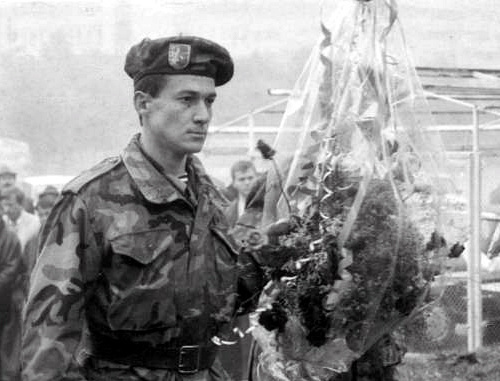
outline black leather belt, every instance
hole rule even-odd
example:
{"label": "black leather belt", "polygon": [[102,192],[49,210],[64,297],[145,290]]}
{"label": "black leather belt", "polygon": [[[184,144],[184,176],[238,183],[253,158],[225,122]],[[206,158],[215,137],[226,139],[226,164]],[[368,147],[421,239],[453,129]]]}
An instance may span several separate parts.
{"label": "black leather belt", "polygon": [[205,345],[186,345],[179,347],[173,347],[165,345],[160,345],[154,346],[148,343],[140,342],[133,342],[114,339],[97,334],[91,334],[90,341],[90,350],[93,357],[121,364],[149,368],[171,369],[183,374],[191,374],[211,367],[217,354],[217,346],[213,344]]}

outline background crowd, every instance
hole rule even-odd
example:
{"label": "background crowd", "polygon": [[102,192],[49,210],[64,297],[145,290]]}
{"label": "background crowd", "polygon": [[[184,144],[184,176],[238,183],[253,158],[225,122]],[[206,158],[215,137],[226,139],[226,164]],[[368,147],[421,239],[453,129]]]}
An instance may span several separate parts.
{"label": "background crowd", "polygon": [[2,217],[0,221],[0,380],[19,380],[22,310],[29,286],[29,276],[36,260],[38,241],[38,235],[51,209],[59,195],[59,191],[56,187],[49,185],[38,195],[35,203],[30,195],[25,193],[18,182],[17,173],[7,166],[3,165],[0,169],[0,209]]}

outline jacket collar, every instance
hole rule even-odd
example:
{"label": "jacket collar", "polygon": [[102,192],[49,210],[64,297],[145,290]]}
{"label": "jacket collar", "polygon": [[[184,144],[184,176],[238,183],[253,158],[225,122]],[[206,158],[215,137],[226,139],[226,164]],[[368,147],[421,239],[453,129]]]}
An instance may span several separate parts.
{"label": "jacket collar", "polygon": [[[132,138],[128,145],[121,154],[122,159],[127,170],[141,193],[149,202],[159,204],[172,202],[178,199],[186,200],[185,196],[179,188],[155,167],[151,161],[145,156],[140,146],[140,134],[136,134]],[[188,173],[192,173],[189,182],[196,182],[190,185],[198,190],[205,189],[212,194],[213,197],[223,202],[224,198],[215,187],[206,173],[201,163],[197,157],[189,155],[186,164]]]}

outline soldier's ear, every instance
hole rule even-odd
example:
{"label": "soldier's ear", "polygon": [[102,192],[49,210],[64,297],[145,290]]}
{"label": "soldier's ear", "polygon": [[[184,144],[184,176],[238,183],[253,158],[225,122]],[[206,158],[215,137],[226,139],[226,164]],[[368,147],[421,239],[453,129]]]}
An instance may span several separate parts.
{"label": "soldier's ear", "polygon": [[153,99],[151,95],[142,91],[135,91],[134,94],[134,106],[138,114],[140,119],[143,119],[144,115],[148,113],[149,112],[149,108],[151,104],[152,99]]}

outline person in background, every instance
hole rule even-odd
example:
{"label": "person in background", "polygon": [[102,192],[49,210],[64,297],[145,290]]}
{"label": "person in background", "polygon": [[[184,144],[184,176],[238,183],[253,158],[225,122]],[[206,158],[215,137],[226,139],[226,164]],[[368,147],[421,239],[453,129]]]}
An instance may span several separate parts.
{"label": "person in background", "polygon": [[18,283],[22,257],[21,252],[21,245],[17,236],[6,224],[4,220],[0,217],[0,380],[16,381],[20,380],[20,370],[19,347],[20,331],[13,331],[13,328],[19,327],[20,314],[15,312],[19,312],[15,293]]}
{"label": "person in background", "polygon": [[38,217],[26,211],[23,206],[25,201],[25,195],[23,191],[16,186],[11,186],[1,190],[1,201],[5,221],[16,233],[21,243],[22,251],[30,239],[38,235],[40,228],[40,221]]}
{"label": "person in background", "polygon": [[233,238],[238,244],[244,246],[252,239],[252,234],[259,232],[262,227],[263,229],[262,222],[266,182],[267,178],[266,173],[262,173],[254,183],[247,197],[244,211],[230,231]]}
{"label": "person in background", "polygon": [[35,207],[36,214],[37,214],[40,220],[41,225],[43,226],[52,208],[55,204],[59,196],[59,192],[55,186],[49,185],[38,195],[38,201]]}
{"label": "person in background", "polygon": [[231,186],[237,191],[236,196],[226,210],[225,213],[231,228],[234,227],[239,218],[244,213],[247,198],[253,185],[257,179],[258,175],[257,171],[253,163],[247,160],[241,160],[234,163],[230,168],[232,181]]}
{"label": "person in background", "polygon": [[12,170],[9,166],[5,165],[1,165],[0,168],[0,190],[6,188],[11,187],[15,185],[17,176],[16,172]]}
{"label": "person in background", "polygon": [[[230,204],[225,213],[231,228],[230,233],[234,240],[240,245],[244,244],[245,238],[249,230],[249,225],[261,219],[262,213],[259,211],[256,216],[254,207],[249,205],[254,198],[257,191],[256,184],[262,185],[266,176],[259,177],[254,165],[251,161],[242,160],[234,163],[231,168],[232,185],[237,191],[237,196]],[[250,349],[252,342],[251,334],[247,334],[241,338],[236,334],[234,338],[235,344],[228,346],[223,346],[220,350],[221,363],[234,380],[247,380]],[[237,316],[236,325],[239,330],[244,333],[249,327],[249,320],[248,315]]]}
{"label": "person in background", "polygon": [[58,201],[51,211],[40,236],[40,252],[30,280],[31,284],[25,309],[22,361],[24,381],[202,381],[231,380],[217,359],[219,345],[229,331],[236,312],[245,313],[263,286],[261,260],[252,254],[240,253],[228,233],[228,225],[223,212],[227,201],[214,185],[196,155],[204,146],[216,96],[216,87],[226,84],[233,76],[233,62],[226,49],[214,42],[195,36],[178,36],[166,38],[145,39],[130,49],[125,60],[125,72],[134,81],[133,103],[139,119],[140,129],[119,156],[105,160],[78,176],[65,186]]}
{"label": "person in background", "polygon": [[11,337],[10,341],[12,345],[11,353],[13,361],[18,361],[20,357],[21,344],[22,310],[26,299],[30,273],[31,269],[36,258],[36,251],[33,250],[30,242],[37,240],[41,225],[39,219],[36,215],[29,213],[22,207],[25,200],[24,192],[16,186],[11,186],[3,189],[0,193],[0,203],[2,208],[4,220],[11,230],[15,232],[20,242],[21,250],[19,258],[20,262],[16,276],[15,287],[13,294],[13,304],[10,311],[11,315],[8,333]]}
{"label": "person in background", "polygon": [[[6,165],[0,165],[0,192],[4,189],[12,187],[16,185],[17,177],[17,173],[8,166]],[[31,214],[35,213],[34,212],[34,205],[33,200],[25,195],[23,202],[23,206],[24,210]]]}

